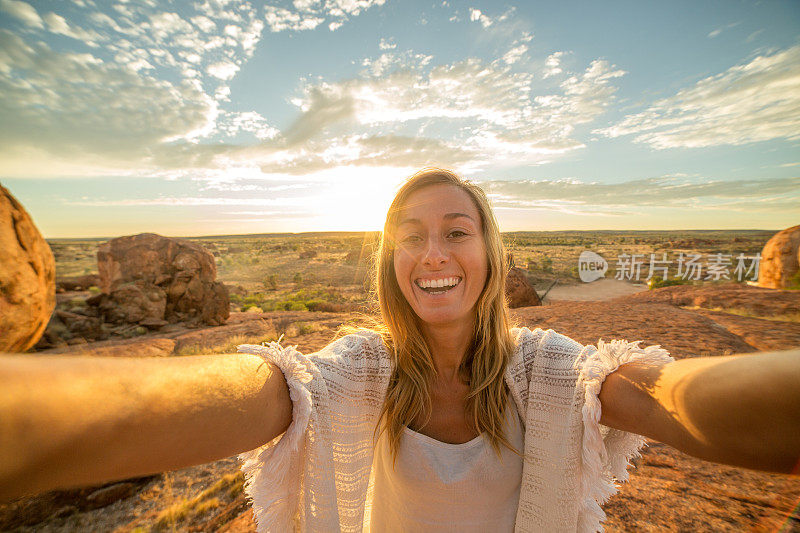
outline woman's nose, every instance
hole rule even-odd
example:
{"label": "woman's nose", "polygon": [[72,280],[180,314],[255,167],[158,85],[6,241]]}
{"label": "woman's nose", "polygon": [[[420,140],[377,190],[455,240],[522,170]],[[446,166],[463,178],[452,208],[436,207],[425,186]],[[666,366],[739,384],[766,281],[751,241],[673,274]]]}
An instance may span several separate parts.
{"label": "woman's nose", "polygon": [[447,252],[440,240],[436,238],[432,238],[428,240],[423,259],[423,264],[426,266],[436,267],[444,263],[448,260]]}

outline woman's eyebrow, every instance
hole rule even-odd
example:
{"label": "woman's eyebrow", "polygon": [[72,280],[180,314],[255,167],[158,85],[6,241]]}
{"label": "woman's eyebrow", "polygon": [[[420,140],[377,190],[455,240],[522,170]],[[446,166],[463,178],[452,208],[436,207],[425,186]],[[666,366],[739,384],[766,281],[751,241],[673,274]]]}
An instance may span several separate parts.
{"label": "woman's eyebrow", "polygon": [[456,218],[464,217],[469,219],[475,222],[474,218],[467,214],[461,213],[449,213],[444,215],[444,219],[448,220]]}
{"label": "woman's eyebrow", "polygon": [[[446,220],[451,220],[457,218],[466,218],[474,222],[476,222],[474,218],[467,214],[463,213],[447,213],[442,217]],[[420,219],[416,218],[404,218],[399,221],[397,225],[398,227],[406,224],[421,225],[422,223]]]}

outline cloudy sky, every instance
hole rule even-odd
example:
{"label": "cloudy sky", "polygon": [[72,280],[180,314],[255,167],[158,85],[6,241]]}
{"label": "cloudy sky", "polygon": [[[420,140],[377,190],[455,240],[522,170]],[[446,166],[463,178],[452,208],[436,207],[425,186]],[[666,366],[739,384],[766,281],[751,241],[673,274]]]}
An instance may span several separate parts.
{"label": "cloudy sky", "polygon": [[641,2],[487,2],[383,0],[295,0],[291,2],[113,0],[32,1],[0,0],[0,180],[27,208],[46,237],[112,236],[150,231],[176,236],[245,233],[378,229],[392,195],[404,178],[425,165],[447,166],[482,184],[491,196],[503,230],[781,228],[800,223],[800,5],[797,1]]}

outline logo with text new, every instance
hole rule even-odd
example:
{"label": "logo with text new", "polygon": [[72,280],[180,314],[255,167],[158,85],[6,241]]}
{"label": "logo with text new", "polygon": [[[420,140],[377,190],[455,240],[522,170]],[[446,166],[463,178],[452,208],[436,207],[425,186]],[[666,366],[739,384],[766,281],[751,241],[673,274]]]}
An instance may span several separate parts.
{"label": "logo with text new", "polygon": [[592,251],[583,251],[579,257],[579,264],[578,269],[580,279],[584,282],[591,282],[604,277],[605,274],[608,269],[608,263],[603,257]]}

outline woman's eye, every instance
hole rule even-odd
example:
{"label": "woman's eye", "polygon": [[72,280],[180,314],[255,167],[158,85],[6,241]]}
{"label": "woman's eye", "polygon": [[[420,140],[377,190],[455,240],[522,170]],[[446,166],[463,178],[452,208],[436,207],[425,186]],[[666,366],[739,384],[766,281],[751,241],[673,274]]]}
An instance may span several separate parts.
{"label": "woman's eye", "polygon": [[467,234],[466,232],[459,230],[454,230],[449,233],[450,237],[454,238],[458,238],[466,236]]}
{"label": "woman's eye", "polygon": [[407,244],[414,244],[422,240],[421,239],[418,235],[407,235],[401,239],[401,242]]}

